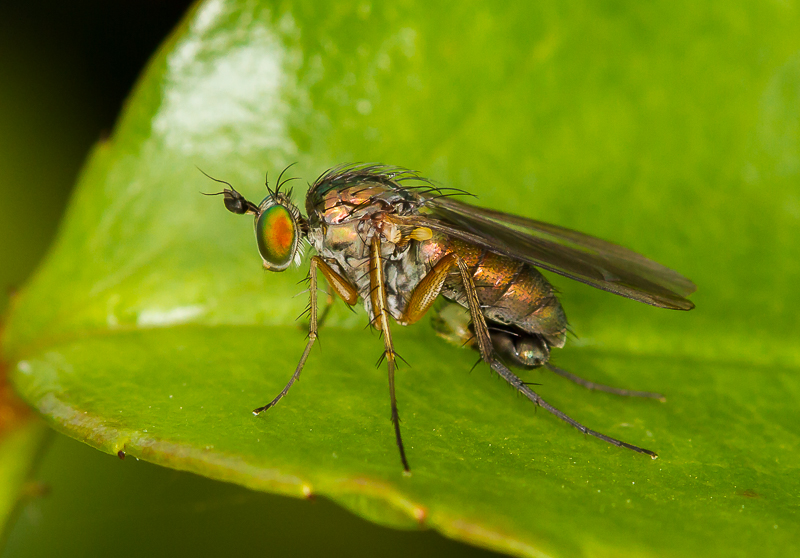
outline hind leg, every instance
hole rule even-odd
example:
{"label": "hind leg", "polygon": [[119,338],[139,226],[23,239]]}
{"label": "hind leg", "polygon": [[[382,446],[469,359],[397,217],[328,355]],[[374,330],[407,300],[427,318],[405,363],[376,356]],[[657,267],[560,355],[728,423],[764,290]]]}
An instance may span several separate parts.
{"label": "hind leg", "polygon": [[657,454],[649,450],[613,438],[588,428],[554,407],[545,401],[518,377],[505,366],[496,356],[491,340],[490,333],[480,307],[480,302],[469,269],[460,257],[457,262],[464,286],[473,322],[476,342],[484,361],[496,372],[511,385],[531,401],[582,432],[600,439],[616,446],[622,447],[657,458]]}
{"label": "hind leg", "polygon": [[[587,380],[556,366],[549,362],[550,348],[546,341],[538,336],[511,330],[504,326],[487,322],[487,326],[492,345],[499,357],[513,366],[525,369],[531,369],[543,367],[587,389],[625,396],[657,399],[663,401],[665,397],[659,393],[618,388]],[[468,310],[455,303],[447,303],[447,305],[437,310],[432,321],[432,325],[437,334],[452,343],[462,346],[469,346],[479,351],[473,330],[470,325],[470,315]]]}

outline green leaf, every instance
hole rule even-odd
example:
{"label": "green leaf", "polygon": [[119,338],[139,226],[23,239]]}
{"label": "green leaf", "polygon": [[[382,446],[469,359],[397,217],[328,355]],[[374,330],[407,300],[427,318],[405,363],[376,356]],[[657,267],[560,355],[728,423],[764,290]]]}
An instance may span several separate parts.
{"label": "green leaf", "polygon": [[[150,64],[110,141],[98,146],[87,165],[57,241],[40,270],[14,305],[3,343],[19,390],[56,428],[96,447],[264,490],[299,496],[321,494],[383,525],[435,528],[452,537],[519,555],[770,555],[798,553],[799,341],[795,310],[800,302],[800,126],[800,18],[794,5],[675,4],[491,5],[459,3],[446,8],[414,0],[398,3],[207,2],[200,4]],[[373,368],[383,344],[366,330],[363,310],[351,315],[337,304],[299,383],[279,406],[257,418],[249,410],[268,401],[286,383],[304,347],[302,270],[263,274],[248,220],[226,213],[219,199],[198,195],[218,189],[194,165],[258,200],[265,170],[272,176],[296,160],[292,173],[308,181],[340,161],[378,161],[415,168],[443,184],[475,192],[483,204],[585,231],[629,246],[681,271],[700,285],[691,314],[658,310],[555,277],[576,337],[553,356],[558,365],[599,382],[666,393],[667,403],[626,399],[584,391],[546,372],[525,373],[545,399],[594,429],[659,452],[656,462],[587,437],[535,408],[479,365],[470,375],[477,354],[439,341],[427,322],[393,331],[398,350],[411,365],[398,374],[398,396],[412,475],[403,477],[390,425],[385,370]]]}
{"label": "green leaf", "polygon": [[276,556],[337,556],[403,558],[410,556],[457,556],[461,558],[486,558],[495,554],[443,538],[434,531],[402,531],[370,524],[322,497],[311,502],[248,490],[235,485],[163,468],[130,457],[122,461],[60,435],[54,435],[36,468],[36,483],[47,488],[44,497],[32,499],[23,509],[4,541],[3,555],[18,558],[37,558],[56,554],[64,558],[102,556],[125,541],[126,555],[164,557],[185,556],[246,556],[259,547]]}

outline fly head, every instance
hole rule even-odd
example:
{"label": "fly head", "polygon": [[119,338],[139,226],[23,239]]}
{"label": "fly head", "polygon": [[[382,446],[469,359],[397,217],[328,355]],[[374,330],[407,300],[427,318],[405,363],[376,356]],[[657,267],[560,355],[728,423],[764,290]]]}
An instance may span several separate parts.
{"label": "fly head", "polygon": [[254,226],[257,245],[264,268],[270,271],[284,271],[293,263],[298,264],[302,256],[300,248],[302,239],[306,237],[308,229],[307,223],[297,207],[291,201],[291,190],[282,192],[281,188],[287,181],[281,182],[279,177],[278,186],[273,190],[267,185],[268,194],[258,205],[246,199],[228,183],[209,176],[212,180],[228,185],[220,192],[205,195],[223,195],[223,201],[227,210],[238,215],[250,214],[254,216]]}

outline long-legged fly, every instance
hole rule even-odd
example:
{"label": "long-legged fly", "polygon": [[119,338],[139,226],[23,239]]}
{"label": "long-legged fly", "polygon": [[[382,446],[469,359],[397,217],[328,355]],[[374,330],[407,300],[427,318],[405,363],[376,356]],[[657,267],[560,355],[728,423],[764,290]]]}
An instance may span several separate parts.
{"label": "long-legged fly", "polygon": [[666,267],[625,248],[573,230],[464,203],[455,197],[465,192],[437,187],[413,171],[395,167],[359,164],[338,166],[322,174],[307,191],[305,217],[293,203],[282,179],[258,205],[247,200],[230,185],[220,193],[229,212],[254,215],[256,241],[265,269],[279,272],[300,261],[301,243],[306,241],[318,252],[310,260],[310,321],[307,345],[288,384],[271,402],[252,411],[257,415],[275,405],[297,380],[318,336],[317,283],[320,272],[334,292],[350,306],[362,300],[372,326],[381,332],[388,372],[392,420],[403,469],[409,470],[401,435],[395,392],[396,356],[389,319],[406,326],[421,319],[440,295],[448,302],[434,320],[442,334],[473,346],[492,369],[528,399],[579,430],[614,445],[656,457],[653,452],[591,430],[550,405],[509,369],[508,365],[528,369],[543,366],[586,387],[622,395],[659,398],[659,394],[618,389],[584,380],[549,363],[550,348],[565,346],[568,322],[553,287],[536,268],[548,270],[603,290],[658,307],[688,311],[695,305],[685,298],[697,289],[691,281]]}

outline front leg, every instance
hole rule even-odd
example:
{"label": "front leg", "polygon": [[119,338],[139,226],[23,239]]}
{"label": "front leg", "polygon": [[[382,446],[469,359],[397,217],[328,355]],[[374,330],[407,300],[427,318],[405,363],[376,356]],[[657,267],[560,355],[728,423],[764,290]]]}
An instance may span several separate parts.
{"label": "front leg", "polygon": [[317,320],[318,307],[317,300],[317,268],[321,271],[331,287],[349,305],[354,305],[358,298],[357,290],[344,278],[335,271],[318,256],[313,256],[310,261],[309,284],[310,303],[309,308],[309,328],[308,341],[304,351],[293,375],[282,391],[268,404],[253,410],[253,414],[257,415],[273,406],[285,396],[293,384],[299,377],[309,353],[317,338],[318,325]]}
{"label": "front leg", "polygon": [[381,254],[381,247],[379,238],[376,234],[372,239],[370,250],[369,270],[370,278],[370,294],[375,327],[381,330],[385,346],[385,357],[387,362],[391,407],[391,416],[396,436],[396,441],[400,454],[402,464],[405,471],[409,473],[410,469],[407,461],[401,435],[399,422],[400,422],[396,401],[395,384],[396,354],[393,347],[393,343],[389,326],[389,313],[386,306],[386,298],[384,269]]}

